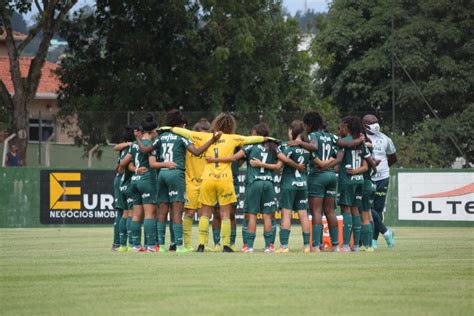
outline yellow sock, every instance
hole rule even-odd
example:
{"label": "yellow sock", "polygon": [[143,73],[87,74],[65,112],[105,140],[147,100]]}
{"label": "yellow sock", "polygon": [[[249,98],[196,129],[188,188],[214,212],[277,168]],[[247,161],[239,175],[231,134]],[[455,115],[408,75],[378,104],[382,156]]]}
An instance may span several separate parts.
{"label": "yellow sock", "polygon": [[206,216],[201,216],[199,219],[199,223],[198,227],[199,233],[199,244],[206,245],[207,245],[208,236],[209,232],[209,218]]}
{"label": "yellow sock", "polygon": [[223,246],[229,246],[230,242],[231,227],[231,223],[230,219],[223,219],[221,222],[221,236],[223,244]]}
{"label": "yellow sock", "polygon": [[191,237],[193,222],[193,218],[189,217],[185,215],[183,221],[183,242],[185,246],[185,247],[189,247],[191,244]]}

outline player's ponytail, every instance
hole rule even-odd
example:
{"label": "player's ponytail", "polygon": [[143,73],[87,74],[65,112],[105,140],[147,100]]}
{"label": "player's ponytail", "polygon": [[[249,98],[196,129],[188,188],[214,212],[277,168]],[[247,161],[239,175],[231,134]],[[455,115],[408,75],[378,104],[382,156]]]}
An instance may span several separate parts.
{"label": "player's ponytail", "polygon": [[295,120],[291,122],[290,127],[292,135],[292,140],[293,140],[297,139],[298,135],[304,141],[305,141],[304,132],[304,125],[303,121],[297,120]]}
{"label": "player's ponytail", "polygon": [[[270,134],[270,130],[267,124],[263,122],[261,122],[253,127],[252,130],[253,131],[259,136],[268,137]],[[261,144],[266,148],[266,149],[272,152],[276,155],[277,145],[275,142],[271,141],[266,141]]]}

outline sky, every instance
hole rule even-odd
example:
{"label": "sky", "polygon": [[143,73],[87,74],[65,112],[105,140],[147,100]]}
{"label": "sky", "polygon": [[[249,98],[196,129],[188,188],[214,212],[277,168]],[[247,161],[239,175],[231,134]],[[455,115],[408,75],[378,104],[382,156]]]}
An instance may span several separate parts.
{"label": "sky", "polygon": [[[304,11],[305,3],[308,9],[311,9],[317,12],[326,12],[328,8],[327,7],[330,0],[283,0],[283,6],[287,8],[289,12],[293,15],[298,11]],[[93,0],[78,0],[78,1],[74,8],[79,8],[87,4],[92,5],[96,2]],[[31,24],[31,17],[38,12],[33,6],[33,11],[26,15],[28,25]]]}

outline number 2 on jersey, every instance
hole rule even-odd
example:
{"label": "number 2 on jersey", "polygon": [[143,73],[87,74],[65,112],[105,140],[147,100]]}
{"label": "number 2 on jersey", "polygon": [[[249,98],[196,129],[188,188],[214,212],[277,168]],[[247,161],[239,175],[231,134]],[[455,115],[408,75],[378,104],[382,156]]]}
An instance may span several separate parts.
{"label": "number 2 on jersey", "polygon": [[[304,158],[303,156],[299,156],[297,160],[298,165],[299,164],[303,164],[304,162]],[[301,177],[301,173],[296,169],[295,170],[295,177],[297,178]]]}

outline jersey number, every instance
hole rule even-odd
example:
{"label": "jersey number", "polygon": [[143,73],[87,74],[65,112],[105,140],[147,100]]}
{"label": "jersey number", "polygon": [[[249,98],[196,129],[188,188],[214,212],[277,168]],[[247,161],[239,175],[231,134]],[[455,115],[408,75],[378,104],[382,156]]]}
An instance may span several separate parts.
{"label": "jersey number", "polygon": [[[297,160],[298,165],[299,164],[303,164],[304,162],[304,158],[305,160],[304,156],[299,156]],[[296,169],[295,170],[295,176],[296,178],[300,178],[301,177],[301,173]]]}
{"label": "jersey number", "polygon": [[331,148],[332,148],[331,144],[327,143],[329,144],[323,144],[322,149],[322,160],[328,160],[330,156],[331,152]]}
{"label": "jersey number", "polygon": [[352,168],[355,169],[360,167],[361,165],[361,163],[360,150],[352,150]]}
{"label": "jersey number", "polygon": [[162,156],[164,161],[167,162],[173,162],[173,148],[174,144],[162,144],[163,152]]}
{"label": "jersey number", "polygon": [[[262,159],[263,160],[261,160],[263,164],[265,164],[267,160],[268,156],[268,153],[263,153],[263,152],[261,153]],[[264,173],[265,169],[264,167],[261,167],[260,170],[261,173]]]}

